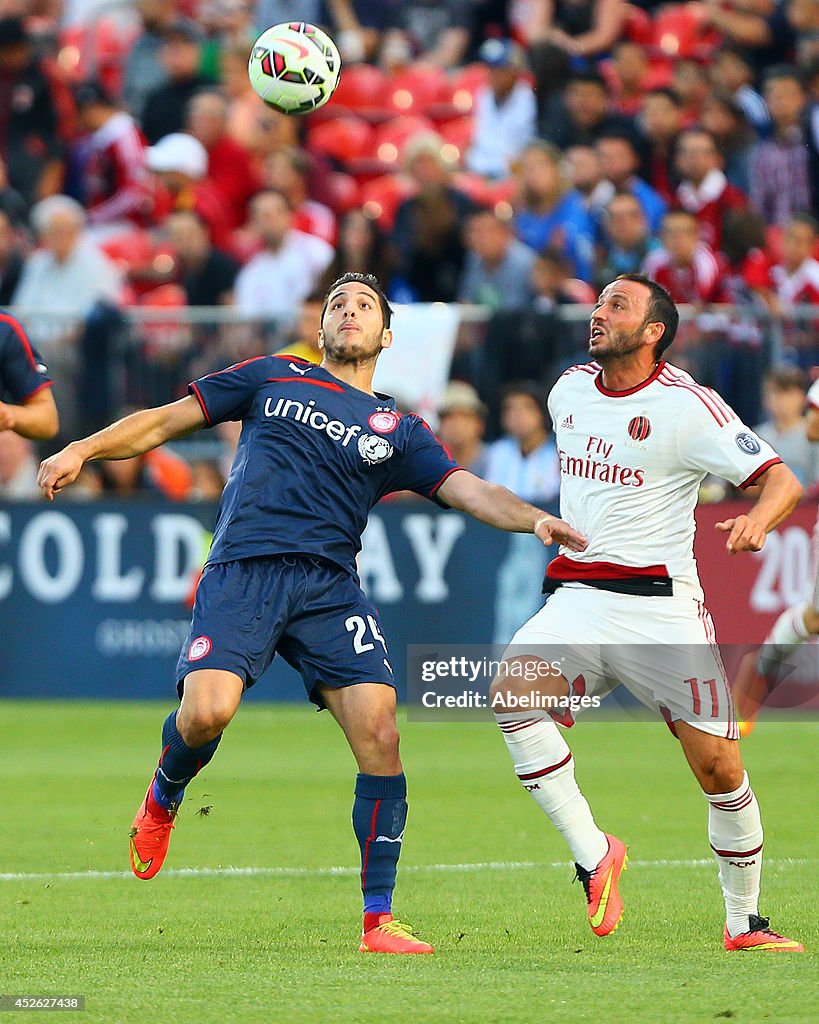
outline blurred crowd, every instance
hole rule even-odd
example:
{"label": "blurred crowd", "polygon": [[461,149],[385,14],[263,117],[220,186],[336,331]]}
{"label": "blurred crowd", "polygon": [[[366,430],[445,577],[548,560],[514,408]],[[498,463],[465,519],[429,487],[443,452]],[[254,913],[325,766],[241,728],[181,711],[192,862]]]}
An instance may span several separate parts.
{"label": "blurred crowd", "polygon": [[[375,273],[395,302],[447,302],[483,306],[490,316],[484,337],[456,357],[453,373],[470,392],[470,412],[490,439],[504,434],[505,385],[544,389],[584,347],[583,332],[565,330],[565,309],[593,302],[600,287],[620,272],[646,271],[697,313],[684,324],[672,358],[721,390],[749,424],[761,421],[782,444],[799,428],[807,389],[819,355],[810,307],[819,305],[819,6],[816,0],[710,0],[681,3],[610,0],[17,0],[0,0],[0,304],[19,308],[58,379],[62,369],[76,379],[76,414],[67,420],[92,430],[120,411],[116,377],[127,360],[162,362],[174,331],[156,329],[135,353],[122,347],[123,309],[232,306],[239,317],[278,325],[239,342],[266,352],[280,346],[316,361],[317,296],[346,269]],[[323,25],[338,43],[344,62],[339,88],[330,103],[306,118],[286,117],[265,106],[250,88],[246,65],[254,38],[270,24],[296,19]],[[174,495],[217,492],[219,464],[171,466],[159,458],[140,461],[127,481],[89,472],[87,492],[155,488]],[[9,493],[3,474],[17,442],[0,433],[0,495]],[[817,479],[807,442],[799,464],[804,483]]]}

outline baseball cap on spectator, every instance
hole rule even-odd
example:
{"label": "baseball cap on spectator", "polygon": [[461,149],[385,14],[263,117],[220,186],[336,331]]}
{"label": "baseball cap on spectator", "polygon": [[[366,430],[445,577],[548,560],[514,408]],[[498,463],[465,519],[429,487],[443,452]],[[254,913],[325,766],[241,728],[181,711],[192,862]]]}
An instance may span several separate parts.
{"label": "baseball cap on spectator", "polygon": [[172,133],[163,137],[153,146],[147,148],[147,167],[154,172],[179,172],[194,178],[202,178],[206,175],[208,164],[208,155],[203,145],[193,136],[182,133]]}
{"label": "baseball cap on spectator", "polygon": [[487,414],[487,408],[480,398],[474,387],[463,381],[450,381],[439,404],[438,411],[439,417],[454,412],[471,412],[485,418]]}
{"label": "baseball cap on spectator", "polygon": [[175,38],[181,38],[193,43],[200,43],[204,42],[205,36],[203,31],[199,25],[194,21],[188,18],[182,17],[175,19],[162,33],[164,39]]}
{"label": "baseball cap on spectator", "polygon": [[485,41],[478,50],[478,60],[491,68],[510,68],[523,69],[526,63],[524,49],[513,40],[492,38]]}

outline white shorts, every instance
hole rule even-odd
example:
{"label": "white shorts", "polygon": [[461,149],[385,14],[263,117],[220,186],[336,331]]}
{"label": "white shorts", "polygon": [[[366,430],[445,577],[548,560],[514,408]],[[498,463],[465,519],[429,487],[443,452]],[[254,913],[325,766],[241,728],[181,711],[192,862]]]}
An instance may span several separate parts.
{"label": "white shorts", "polygon": [[[731,691],[716,641],[713,623],[703,603],[689,597],[657,596],[646,597],[611,593],[577,583],[560,586],[545,605],[516,632],[503,655],[504,659],[531,653],[548,662],[559,661],[573,696],[602,697],[621,684],[643,704],[662,715],[673,731],[673,723],[681,720],[702,731],[731,739],[740,738]],[[574,725],[575,712],[552,715],[561,725]]]}

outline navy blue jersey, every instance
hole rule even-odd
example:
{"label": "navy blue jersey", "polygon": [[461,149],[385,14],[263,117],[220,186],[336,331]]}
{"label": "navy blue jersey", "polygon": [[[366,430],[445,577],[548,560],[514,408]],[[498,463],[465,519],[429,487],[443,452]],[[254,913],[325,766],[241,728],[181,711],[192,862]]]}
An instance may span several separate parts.
{"label": "navy blue jersey", "polygon": [[0,400],[11,403],[20,404],[43,388],[51,385],[52,381],[46,374],[46,367],[37,351],[32,346],[23,327],[17,319],[6,312],[0,311]]}
{"label": "navy blue jersey", "polygon": [[400,415],[389,396],[367,394],[307,361],[285,355],[259,357],[191,382],[188,391],[197,397],[209,426],[225,420],[241,420],[243,424],[235,460],[222,497],[209,564],[275,554],[300,553],[328,558],[353,574],[369,511],[386,493],[409,489],[433,500],[442,482],[458,468],[423,420],[414,414]]}

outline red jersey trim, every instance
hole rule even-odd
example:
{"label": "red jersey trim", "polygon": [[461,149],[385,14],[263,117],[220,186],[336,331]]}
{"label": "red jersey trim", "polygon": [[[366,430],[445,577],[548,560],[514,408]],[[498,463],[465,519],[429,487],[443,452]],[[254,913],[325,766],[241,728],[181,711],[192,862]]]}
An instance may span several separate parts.
{"label": "red jersey trim", "polygon": [[276,353],[271,357],[279,359],[296,362],[308,366],[317,366],[312,362],[301,357],[290,355],[286,353],[282,354]]}
{"label": "red jersey trim", "polygon": [[440,488],[451,475],[459,471],[465,471],[465,467],[455,466],[446,472],[442,478],[433,486],[429,492],[429,497],[434,497]]}
{"label": "red jersey trim", "polygon": [[0,314],[0,322],[8,323],[13,329],[21,342],[32,368],[37,369],[37,365],[28,336],[20,323],[13,317],[7,314]]}
{"label": "red jersey trim", "polygon": [[329,382],[321,381],[298,376],[294,377],[272,378],[267,378],[265,382],[284,382],[293,383],[297,382],[322,387],[326,389],[338,392],[343,392],[343,387]]}
{"label": "red jersey trim", "polygon": [[207,425],[210,426],[212,422],[207,409],[203,398],[195,382],[191,382],[190,387],[191,387],[198,402],[205,418]]}
{"label": "red jersey trim", "polygon": [[266,356],[260,356],[258,357],[254,357],[206,375],[206,379],[212,378],[227,372],[234,371],[239,369],[254,362],[267,358]]}
{"label": "red jersey trim", "polygon": [[39,393],[45,389],[53,387],[54,382],[49,380],[50,381],[44,381],[35,388],[21,400],[24,404],[27,402]]}
{"label": "red jersey trim", "polygon": [[602,561],[584,563],[573,560],[564,555],[559,555],[549,563],[546,572],[548,578],[566,581],[582,582],[586,579],[607,580],[632,579],[638,577],[670,578],[666,564],[640,567],[633,567]]}
{"label": "red jersey trim", "polygon": [[602,394],[608,397],[616,398],[629,396],[638,392],[657,380],[666,365],[664,361],[660,361],[657,365],[651,375],[643,381],[631,388],[623,390],[614,390],[606,388],[602,383],[602,369],[595,379],[594,384]]}
{"label": "red jersey trim", "polygon": [[719,425],[723,426],[737,418],[733,411],[721,398],[716,392],[692,381],[687,381],[667,371],[660,379],[660,383],[668,387],[679,387],[687,390],[694,394],[708,410]]}
{"label": "red jersey trim", "polygon": [[751,485],[773,465],[782,463],[781,458],[777,457],[769,460],[756,470],[744,481],[739,485],[740,489],[744,489]]}

